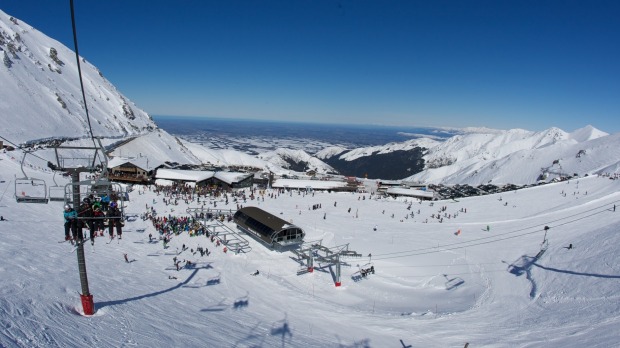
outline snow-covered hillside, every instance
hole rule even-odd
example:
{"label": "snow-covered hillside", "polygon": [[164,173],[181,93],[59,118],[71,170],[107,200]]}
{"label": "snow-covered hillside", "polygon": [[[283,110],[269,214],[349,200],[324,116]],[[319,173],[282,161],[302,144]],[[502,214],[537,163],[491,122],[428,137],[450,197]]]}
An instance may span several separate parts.
{"label": "snow-covered hillside", "polygon": [[[543,347],[613,347],[620,340],[619,267],[620,180],[594,176],[500,194],[428,203],[402,198],[378,198],[367,193],[285,192],[267,190],[256,200],[226,202],[222,197],[178,198],[179,205],[165,205],[162,197],[146,187],[136,186],[124,211],[130,215],[140,215],[152,206],[160,217],[187,216],[186,208],[204,206],[236,211],[236,205],[257,206],[305,229],[306,241],[332,248],[345,245],[363,256],[343,260],[340,288],[335,286],[336,266],[315,261],[315,273],[297,274],[304,267],[293,253],[273,251],[246,235],[251,250],[237,255],[225,251],[204,236],[190,237],[187,231],[174,236],[165,250],[153,224],[147,220],[126,221],[122,241],[96,237],[94,249],[86,245],[86,267],[96,315],[84,317],[79,295],[81,289],[76,256],[69,244],[63,242],[63,201],[46,204],[19,204],[14,199],[14,176],[21,176],[18,158],[11,152],[0,153],[0,259],[0,318],[2,347],[389,347],[409,346],[442,347]],[[27,166],[26,174],[53,183],[52,173]],[[359,271],[373,266],[376,272],[362,279]],[[209,248],[210,256],[202,256],[195,252],[198,246]],[[182,263],[179,271],[174,267],[174,256]],[[374,181],[367,181],[369,191],[377,187]],[[148,242],[151,233],[157,242]]]}
{"label": "snow-covered hillside", "polygon": [[[2,127],[1,136],[17,144],[32,142],[50,138],[81,138],[89,136],[87,119],[81,92],[75,53],[59,42],[45,35],[26,23],[9,15],[0,10],[0,55],[3,62],[0,66],[0,113],[2,117]],[[116,138],[144,134],[157,127],[148,114],[137,107],[104,78],[102,73],[82,57],[80,62],[93,134],[99,136]]]}
{"label": "snow-covered hillside", "polygon": [[482,133],[471,133],[455,136],[430,148],[425,156],[427,170],[412,176],[407,180],[431,183],[445,183],[454,184],[458,183],[479,184],[490,182],[501,183],[530,184],[542,177],[547,179],[576,174],[583,175],[604,172],[609,168],[617,167],[620,163],[620,134],[610,135],[588,126],[569,134],[555,127],[542,132],[534,132],[518,129],[506,131],[493,130]]}
{"label": "snow-covered hillside", "polygon": [[[146,156],[162,161],[223,166],[249,166],[286,174],[282,166],[305,162],[322,169],[320,160],[337,154],[353,160],[362,156],[425,147],[425,160],[432,168],[410,178],[426,182],[477,183],[530,183],[542,175],[549,180],[558,175],[578,173],[579,178],[500,194],[424,203],[408,198],[382,198],[370,193],[377,189],[377,181],[365,180],[367,193],[350,193],[256,190],[252,200],[248,188],[234,201],[218,196],[177,196],[178,205],[168,205],[152,187],[135,186],[125,207],[125,215],[139,216],[148,211],[159,217],[187,217],[188,206],[236,210],[238,205],[257,206],[304,229],[308,244],[320,244],[333,250],[346,247],[362,256],[342,260],[341,286],[336,288],[337,265],[315,260],[314,273],[304,273],[308,266],[291,252],[271,250],[245,234],[249,248],[242,254],[227,252],[204,235],[192,236],[186,231],[174,235],[165,249],[158,231],[149,220],[127,220],[122,240],[97,237],[94,246],[86,245],[86,261],[90,291],[94,296],[96,315],[84,317],[80,300],[81,283],[74,249],[63,241],[63,202],[32,204],[16,203],[17,179],[22,177],[22,151],[0,151],[0,301],[0,347],[464,347],[592,347],[613,347],[620,339],[619,265],[620,181],[620,134],[608,135],[589,126],[571,133],[554,128],[547,131],[469,129],[443,143],[429,138],[362,149],[325,148],[313,157],[297,149],[278,150],[258,157],[231,150],[212,150],[176,138],[154,126],[148,115],[131,104],[90,65],[84,61],[85,80],[95,135],[105,136],[104,145],[115,146],[113,156],[132,157]],[[17,144],[52,138],[82,138],[67,145],[87,145],[89,141],[74,57],[70,50],[0,10],[0,53],[3,57],[0,108],[4,123],[0,135]],[[45,163],[54,151],[40,148],[23,165],[33,191],[52,186],[62,189],[69,179],[52,173]],[[207,257],[195,252],[199,245],[212,251]],[[363,278],[360,271],[372,266],[375,272]],[[177,271],[174,260],[183,262]],[[234,222],[224,223],[235,231]]]}
{"label": "snow-covered hillside", "polygon": [[297,150],[280,148],[273,151],[265,152],[258,155],[259,158],[283,168],[294,168],[293,170],[300,172],[305,172],[309,170],[313,170],[320,174],[335,173],[334,167],[333,168],[316,157],[310,155],[303,150],[299,149]]}
{"label": "snow-covered hillside", "polygon": [[[485,128],[468,128],[460,130],[461,134],[444,141],[428,138],[423,138],[377,146],[351,149],[329,146],[311,156],[301,148],[281,148],[254,156],[231,150],[210,149],[180,140],[157,128],[147,113],[139,109],[106,80],[96,67],[82,59],[82,70],[93,134],[102,137],[105,146],[117,146],[112,155],[125,157],[146,156],[162,161],[192,164],[208,163],[217,166],[247,166],[279,173],[302,172],[312,169],[320,173],[333,173],[337,171],[324,161],[334,156],[343,161],[358,161],[363,158],[399,152],[408,157],[414,148],[424,148],[424,171],[405,179],[427,183],[459,183],[480,184],[489,182],[500,183],[530,184],[541,178],[551,179],[561,175],[593,173],[615,168],[619,165],[618,136],[610,135],[588,126],[570,133],[554,128],[539,133],[518,129],[505,131]],[[0,109],[4,126],[0,134],[6,141],[17,144],[34,143],[48,139],[74,139],[67,144],[84,146],[90,144],[87,120],[81,94],[74,52],[20,20],[0,11],[0,46],[3,63],[0,67],[1,92]],[[38,153],[44,158],[53,159],[52,151]],[[399,163],[406,170],[418,167]],[[376,166],[376,161],[366,161]]]}
{"label": "snow-covered hillside", "polygon": [[198,164],[202,163],[201,159],[196,156],[182,141],[175,137],[160,129],[156,130],[137,137],[121,145],[116,146],[114,150],[109,154],[113,156],[128,157],[145,156],[156,159],[161,162],[174,162],[182,164]]}

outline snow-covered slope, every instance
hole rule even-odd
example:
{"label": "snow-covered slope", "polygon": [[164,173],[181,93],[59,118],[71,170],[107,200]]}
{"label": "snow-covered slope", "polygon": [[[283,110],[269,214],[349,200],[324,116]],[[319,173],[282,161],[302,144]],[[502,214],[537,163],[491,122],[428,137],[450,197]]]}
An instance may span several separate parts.
{"label": "snow-covered slope", "polygon": [[[174,234],[166,250],[159,240],[150,244],[148,236],[160,237],[150,220],[127,221],[122,240],[96,239],[94,248],[87,244],[85,256],[90,293],[94,296],[95,316],[84,317],[79,295],[82,291],[75,251],[63,239],[62,201],[45,204],[16,204],[12,178],[20,176],[19,161],[11,151],[0,154],[0,223],[0,318],[2,347],[399,347],[463,347],[468,342],[470,347],[616,347],[620,322],[618,252],[620,213],[620,180],[594,176],[500,194],[429,203],[351,193],[282,193],[267,189],[259,201],[248,199],[244,206],[255,205],[305,229],[307,240],[331,248],[344,245],[363,256],[342,260],[340,288],[335,286],[335,266],[316,260],[314,273],[297,274],[304,268],[293,253],[271,251],[247,235],[250,251],[238,254],[224,251],[204,236],[189,237],[188,231]],[[159,217],[186,216],[186,208],[203,206],[234,210],[236,202],[211,197],[179,196],[178,205],[165,205],[164,195],[136,185],[126,205],[127,214],[144,214],[152,206]],[[52,182],[49,172],[27,167],[27,174]],[[375,272],[362,279],[359,269],[374,266]],[[194,252],[198,246],[209,248],[209,257]],[[175,151],[163,149],[162,157],[173,158]],[[544,237],[550,242],[544,253],[540,250]],[[175,270],[173,256],[181,261],[181,270]]]}
{"label": "snow-covered slope", "polygon": [[[479,184],[488,182],[526,184],[535,182],[542,173],[552,177],[575,173],[582,174],[599,172],[600,168],[615,165],[620,159],[619,152],[613,149],[618,147],[618,135],[609,135],[590,126],[568,133],[554,127],[542,132],[534,132],[517,129],[505,131],[489,130],[482,133],[477,128],[476,133],[469,133],[455,136],[430,148],[424,157],[427,170],[412,176],[407,180],[434,183],[460,183]],[[609,150],[599,151],[604,148]]]}
{"label": "snow-covered slope", "polygon": [[303,172],[309,170],[314,170],[318,173],[334,173],[335,171],[332,167],[322,161],[314,156],[310,155],[302,150],[297,150],[280,148],[273,151],[265,152],[258,155],[258,158],[262,159],[268,162],[283,168],[287,168],[296,167],[292,170]]}
{"label": "snow-covered slope", "polygon": [[135,156],[145,156],[165,162],[176,162],[182,164],[200,164],[201,160],[179,139],[160,129],[156,130],[137,137],[121,145],[116,146],[111,153],[112,156],[128,157]]}
{"label": "snow-covered slope", "polygon": [[[409,150],[419,147],[427,149],[424,158],[426,170],[406,179],[431,183],[464,183],[477,184],[489,182],[525,184],[534,182],[541,176],[552,177],[564,174],[594,173],[618,166],[618,139],[590,126],[568,133],[555,127],[539,133],[515,128],[507,131],[484,128],[467,128],[460,130],[461,134],[444,141],[423,138],[378,146],[350,149],[327,147],[312,156],[301,149],[281,149],[260,154],[258,158],[233,151],[212,150],[186,143],[158,129],[147,113],[139,109],[124,96],[89,62],[81,58],[82,72],[93,134],[104,138],[104,145],[123,143],[113,154],[123,156],[150,156],[165,161],[196,164],[203,163],[226,166],[250,166],[280,172],[314,169],[321,174],[336,171],[323,161],[337,155],[341,161],[354,161],[364,157]],[[57,41],[46,36],[32,27],[0,10],[0,53],[2,60],[0,67],[0,112],[3,122],[2,137],[12,143],[34,143],[50,139],[77,139],[74,144],[88,145],[89,129],[81,94],[74,52]],[[127,144],[122,141],[136,138]]]}
{"label": "snow-covered slope", "polygon": [[[398,151],[406,151],[418,147],[428,148],[436,146],[440,142],[429,138],[419,138],[397,143],[391,143],[384,145],[365,147],[353,149],[339,155],[339,159],[347,161],[352,161],[361,157],[370,156],[377,154],[383,154]],[[321,155],[325,158],[331,157],[330,154],[336,155],[338,152],[333,151],[329,152],[322,152]]]}
{"label": "snow-covered slope", "polygon": [[229,149],[209,149],[203,146],[191,142],[183,141],[183,144],[192,151],[200,161],[201,163],[210,164],[216,166],[244,166],[258,168],[264,168],[268,167],[268,163],[255,157],[242,152]]}
{"label": "snow-covered slope", "polygon": [[[89,136],[87,119],[81,92],[75,53],[59,42],[45,35],[26,23],[7,14],[0,10],[0,57],[3,61],[0,65],[0,113],[2,117],[2,136],[15,143],[36,142],[41,139],[54,138],[79,138]],[[156,128],[155,124],[147,113],[137,107],[104,78],[102,73],[85,59],[81,58],[81,67],[92,129],[95,136],[114,137],[133,136],[146,133]]]}

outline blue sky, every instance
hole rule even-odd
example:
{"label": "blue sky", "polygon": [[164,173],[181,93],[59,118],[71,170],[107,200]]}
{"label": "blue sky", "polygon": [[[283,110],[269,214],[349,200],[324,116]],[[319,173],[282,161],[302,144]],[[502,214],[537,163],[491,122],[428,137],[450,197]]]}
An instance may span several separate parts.
{"label": "blue sky", "polygon": [[[124,0],[89,1],[75,0],[76,19],[80,54],[97,66],[122,93],[151,115],[184,115],[312,122],[454,127],[481,126],[504,129],[515,128],[541,130],[554,126],[571,131],[589,124],[613,134],[620,130],[620,1],[293,1]],[[73,48],[69,1],[0,0],[1,9]]]}

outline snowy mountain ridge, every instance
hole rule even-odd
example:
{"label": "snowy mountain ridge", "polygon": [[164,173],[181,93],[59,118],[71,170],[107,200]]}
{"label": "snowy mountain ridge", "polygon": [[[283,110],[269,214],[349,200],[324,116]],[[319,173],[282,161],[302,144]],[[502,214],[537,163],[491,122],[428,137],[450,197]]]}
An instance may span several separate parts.
{"label": "snowy mountain ridge", "polygon": [[[275,189],[203,192],[199,194],[135,185],[127,201],[119,201],[126,217],[122,235],[106,230],[86,243],[83,253],[64,240],[64,201],[32,204],[17,203],[27,193],[46,194],[44,183],[63,189],[70,179],[51,172],[44,163],[22,163],[19,151],[0,150],[0,275],[1,347],[468,347],[614,347],[620,339],[619,261],[620,187],[620,133],[608,135],[589,126],[570,133],[554,128],[542,132],[473,130],[446,141],[420,140],[363,149],[326,148],[313,156],[299,149],[277,150],[260,158],[233,150],[214,150],[178,139],[155,126],[144,112],[127,103],[135,118],[124,117],[122,100],[110,93],[110,100],[95,100],[95,133],[114,143],[114,156],[150,157],[173,162],[252,166],[286,172],[275,163],[286,157],[297,162],[348,155],[355,160],[401,152],[416,152],[425,145],[424,158],[437,166],[412,176],[428,182],[530,182],[545,172],[548,178],[577,171],[580,178],[496,194],[430,202],[410,198],[375,195],[377,180],[362,180],[366,192],[284,191]],[[70,58],[56,42],[40,36],[37,41],[51,44],[37,46],[32,29],[20,31],[24,24],[0,12],[0,55],[9,59],[0,66],[2,136],[19,143],[48,139],[83,137],[88,142],[74,78],[68,79]],[[308,259],[290,252],[268,248],[264,242],[238,230],[235,221],[203,219],[188,213],[198,208],[220,210],[229,218],[241,205],[258,207],[304,229]],[[85,315],[82,300],[90,294],[94,303],[94,315]],[[326,251],[344,251],[342,262],[328,260]],[[54,92],[70,98],[65,114]],[[49,62],[52,44],[61,63]],[[117,115],[116,123],[106,121],[105,111]],[[35,155],[48,158],[53,150],[38,150]],[[185,223],[194,219],[203,224],[200,229]],[[250,247],[235,251],[241,239]],[[97,88],[90,86],[89,99]],[[31,53],[38,46],[42,53]]]}
{"label": "snowy mountain ridge", "polygon": [[[399,167],[404,174],[398,178],[433,183],[464,183],[509,182],[519,184],[533,183],[541,176],[580,173],[594,173],[608,167],[612,168],[618,164],[618,139],[589,125],[570,133],[554,127],[541,132],[534,132],[521,129],[501,130],[478,127],[459,129],[460,134],[443,141],[433,136],[377,146],[348,149],[336,146],[329,146],[311,156],[302,149],[278,149],[253,155],[231,150],[211,149],[180,140],[158,128],[148,114],[134,105],[103,77],[96,67],[82,59],[82,67],[93,134],[104,138],[104,145],[114,144],[113,156],[148,156],[164,161],[193,164],[208,163],[218,166],[248,166],[278,173],[288,173],[315,170],[319,173],[331,173],[339,171],[331,164],[336,157],[340,162],[356,162],[353,168],[361,166],[360,172],[368,171],[363,166],[376,166],[385,161],[386,169]],[[3,63],[0,67],[0,77],[3,81],[0,91],[4,97],[0,107],[5,122],[2,137],[13,143],[35,143],[51,139],[73,140],[73,144],[88,142],[88,126],[82,101],[74,53],[59,42],[48,37],[23,22],[0,11],[0,46]],[[575,156],[581,152],[587,155],[577,160]],[[602,151],[606,144],[610,145],[610,151]],[[343,175],[356,175],[342,170]],[[595,161],[593,155],[603,156]]]}
{"label": "snowy mountain ridge", "polygon": [[[0,54],[3,62],[0,66],[0,93],[3,97],[0,103],[0,109],[5,127],[2,136],[16,143],[31,143],[52,138],[73,139],[90,136],[81,90],[75,53],[58,41],[50,38],[24,22],[9,15],[0,10]],[[95,136],[115,138],[142,135],[158,128],[148,114],[137,107],[108,81],[98,69],[81,57],[81,67],[92,129]]]}
{"label": "snowy mountain ridge", "polygon": [[491,134],[481,134],[477,133],[455,136],[429,149],[424,157],[427,164],[426,170],[407,178],[410,180],[437,183],[459,183],[480,184],[490,182],[513,183],[533,183],[541,176],[551,174],[555,176],[578,174],[592,174],[600,172],[602,163],[612,167],[620,162],[620,153],[613,148],[618,146],[620,140],[618,135],[610,135],[588,126],[569,133],[555,127],[541,132],[534,132],[522,130],[512,130]]}

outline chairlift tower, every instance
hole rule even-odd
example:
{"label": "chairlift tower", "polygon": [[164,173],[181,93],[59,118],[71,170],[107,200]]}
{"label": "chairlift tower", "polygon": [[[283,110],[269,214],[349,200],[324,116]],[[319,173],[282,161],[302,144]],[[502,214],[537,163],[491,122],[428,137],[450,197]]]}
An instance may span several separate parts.
{"label": "chairlift tower", "polygon": [[[72,183],[68,184],[65,188],[65,202],[70,194],[74,207],[81,202],[80,195],[80,174],[84,172],[94,172],[99,169],[97,164],[99,156],[103,158],[103,164],[102,169],[104,173],[107,171],[107,157],[103,151],[103,147],[99,139],[99,146],[90,147],[54,146],[57,164],[48,163],[49,167],[55,170],[59,170],[64,171],[70,174]],[[84,250],[83,236],[76,241],[77,249],[76,248],[79,274],[82,292],[80,295],[84,314],[87,315],[94,315],[94,307],[93,296],[90,292],[89,289]],[[68,151],[70,155],[61,156],[59,150],[64,152]],[[93,154],[85,157],[77,157],[89,152]],[[80,237],[82,234],[81,227],[77,226]],[[71,192],[66,192],[69,185],[71,186]]]}
{"label": "chairlift tower", "polygon": [[313,243],[308,247],[303,248],[303,247],[293,251],[300,259],[305,259],[307,263],[307,272],[302,273],[312,273],[314,269],[314,264],[313,260],[315,259],[319,262],[335,265],[335,277],[334,282],[336,287],[341,287],[341,266],[342,262],[341,259],[352,258],[358,258],[363,256],[355,251],[349,250],[349,243],[346,244],[329,248],[322,245],[320,243]]}

